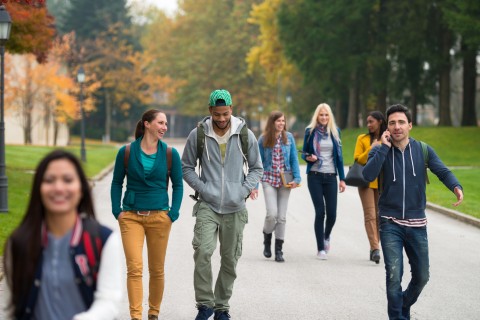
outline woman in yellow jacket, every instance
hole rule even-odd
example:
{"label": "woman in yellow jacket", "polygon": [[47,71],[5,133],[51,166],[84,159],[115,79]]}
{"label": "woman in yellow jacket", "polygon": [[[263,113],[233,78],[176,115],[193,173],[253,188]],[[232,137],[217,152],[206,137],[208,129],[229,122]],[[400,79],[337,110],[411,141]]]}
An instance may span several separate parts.
{"label": "woman in yellow jacket", "polygon": [[[358,187],[358,191],[360,196],[364,213],[364,221],[366,231],[370,245],[370,260],[378,264],[380,260],[379,229],[378,204],[379,195],[378,188],[378,179],[377,179],[370,183],[368,187]],[[386,119],[380,111],[373,111],[368,114],[367,121],[367,126],[369,133],[359,135],[357,139],[354,154],[354,160],[360,164],[365,165],[368,159],[368,155],[372,147],[381,144],[380,138],[387,127]]]}

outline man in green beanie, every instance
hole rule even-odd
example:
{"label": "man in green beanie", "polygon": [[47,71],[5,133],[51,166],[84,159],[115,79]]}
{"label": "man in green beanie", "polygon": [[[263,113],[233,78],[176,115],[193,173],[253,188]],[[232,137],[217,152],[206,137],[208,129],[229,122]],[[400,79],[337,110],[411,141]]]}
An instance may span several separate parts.
{"label": "man in green beanie", "polygon": [[[248,214],[245,204],[246,199],[262,177],[263,169],[256,138],[252,132],[248,129],[248,152],[244,155],[241,136],[242,128],[247,125],[244,120],[232,115],[232,101],[230,93],[226,90],[221,89],[211,92],[209,103],[210,116],[203,119],[199,126],[190,132],[182,157],[183,178],[199,195],[192,212],[196,218],[193,241],[195,267],[194,272],[194,286],[198,313],[195,320],[207,320],[215,313],[214,320],[229,320],[229,300],[232,294],[234,281],[236,277],[236,265],[242,253],[242,241],[244,227],[248,220]],[[221,264],[214,290],[212,277],[211,258],[217,244],[217,234],[220,244]],[[200,162],[200,176],[196,172],[197,158]],[[197,146],[198,142],[202,145],[200,155]],[[248,173],[244,174],[244,163]]]}

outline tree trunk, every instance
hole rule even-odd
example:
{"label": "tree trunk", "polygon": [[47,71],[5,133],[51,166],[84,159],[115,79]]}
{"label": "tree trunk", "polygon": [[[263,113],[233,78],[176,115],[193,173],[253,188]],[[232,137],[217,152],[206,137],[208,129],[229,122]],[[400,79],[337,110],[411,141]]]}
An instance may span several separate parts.
{"label": "tree trunk", "polygon": [[475,101],[476,97],[476,79],[477,75],[476,68],[476,50],[470,48],[464,43],[462,43],[463,61],[463,105],[461,126],[478,126],[477,121]]}
{"label": "tree trunk", "polygon": [[411,92],[410,103],[410,109],[412,117],[412,124],[415,125],[417,124],[417,105],[418,103],[417,92],[416,90]]}
{"label": "tree trunk", "polygon": [[439,81],[439,126],[452,126],[450,111],[450,81],[451,61],[450,50],[452,46],[453,40],[453,36],[452,32],[444,28],[440,35],[441,39],[441,53],[442,63],[440,68]]}
{"label": "tree trunk", "polygon": [[111,131],[111,95],[109,89],[105,89],[105,104],[106,108],[105,127],[105,133],[104,142],[106,143],[110,143]]}
{"label": "tree trunk", "polygon": [[348,114],[347,123],[347,128],[353,128],[358,127],[358,123],[357,104],[357,95],[356,74],[354,70],[351,75],[349,90]]}
{"label": "tree trunk", "polygon": [[335,102],[335,117],[337,125],[338,126],[341,128],[345,127],[344,126],[343,115],[342,101],[339,99],[338,98]]}
{"label": "tree trunk", "polygon": [[385,114],[386,114],[387,106],[386,99],[387,101],[387,92],[386,88],[377,93],[377,105],[378,111],[380,111]]}
{"label": "tree trunk", "polygon": [[59,129],[59,124],[54,118],[53,125],[53,145],[56,146],[57,146],[58,133]]}

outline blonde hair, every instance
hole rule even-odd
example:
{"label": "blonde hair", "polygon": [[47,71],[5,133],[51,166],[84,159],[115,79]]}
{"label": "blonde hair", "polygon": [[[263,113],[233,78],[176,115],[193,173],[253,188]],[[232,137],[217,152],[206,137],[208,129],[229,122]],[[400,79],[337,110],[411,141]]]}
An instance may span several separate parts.
{"label": "blonde hair", "polygon": [[327,132],[332,135],[335,139],[336,141],[341,142],[338,132],[338,130],[333,113],[329,105],[325,103],[320,103],[317,107],[311,119],[311,121],[307,128],[311,128],[311,134],[315,128],[318,124],[318,117],[321,110],[323,109],[327,112],[329,116],[329,120],[327,124]]}

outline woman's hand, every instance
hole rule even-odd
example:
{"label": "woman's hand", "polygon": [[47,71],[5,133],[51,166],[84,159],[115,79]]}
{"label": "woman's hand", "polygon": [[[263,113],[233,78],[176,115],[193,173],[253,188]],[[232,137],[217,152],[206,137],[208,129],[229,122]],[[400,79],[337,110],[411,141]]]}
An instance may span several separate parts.
{"label": "woman's hand", "polygon": [[120,220],[122,216],[123,216],[125,212],[123,210],[118,216],[117,220]]}
{"label": "woman's hand", "polygon": [[313,154],[306,157],[306,159],[307,161],[312,162],[316,162],[318,159],[316,155]]}
{"label": "woman's hand", "polygon": [[341,180],[339,184],[339,192],[341,193],[345,191],[346,187],[345,181]]}
{"label": "woman's hand", "polygon": [[253,189],[251,192],[249,197],[253,200],[256,200],[258,197],[258,189]]}
{"label": "woman's hand", "polygon": [[292,181],[293,182],[291,182],[287,185],[289,185],[289,188],[293,189],[299,186],[298,185],[298,184]]}
{"label": "woman's hand", "polygon": [[372,144],[371,143],[371,147],[374,147],[378,145],[382,145],[380,144],[382,143],[381,140],[376,140],[378,139],[374,140]]}

